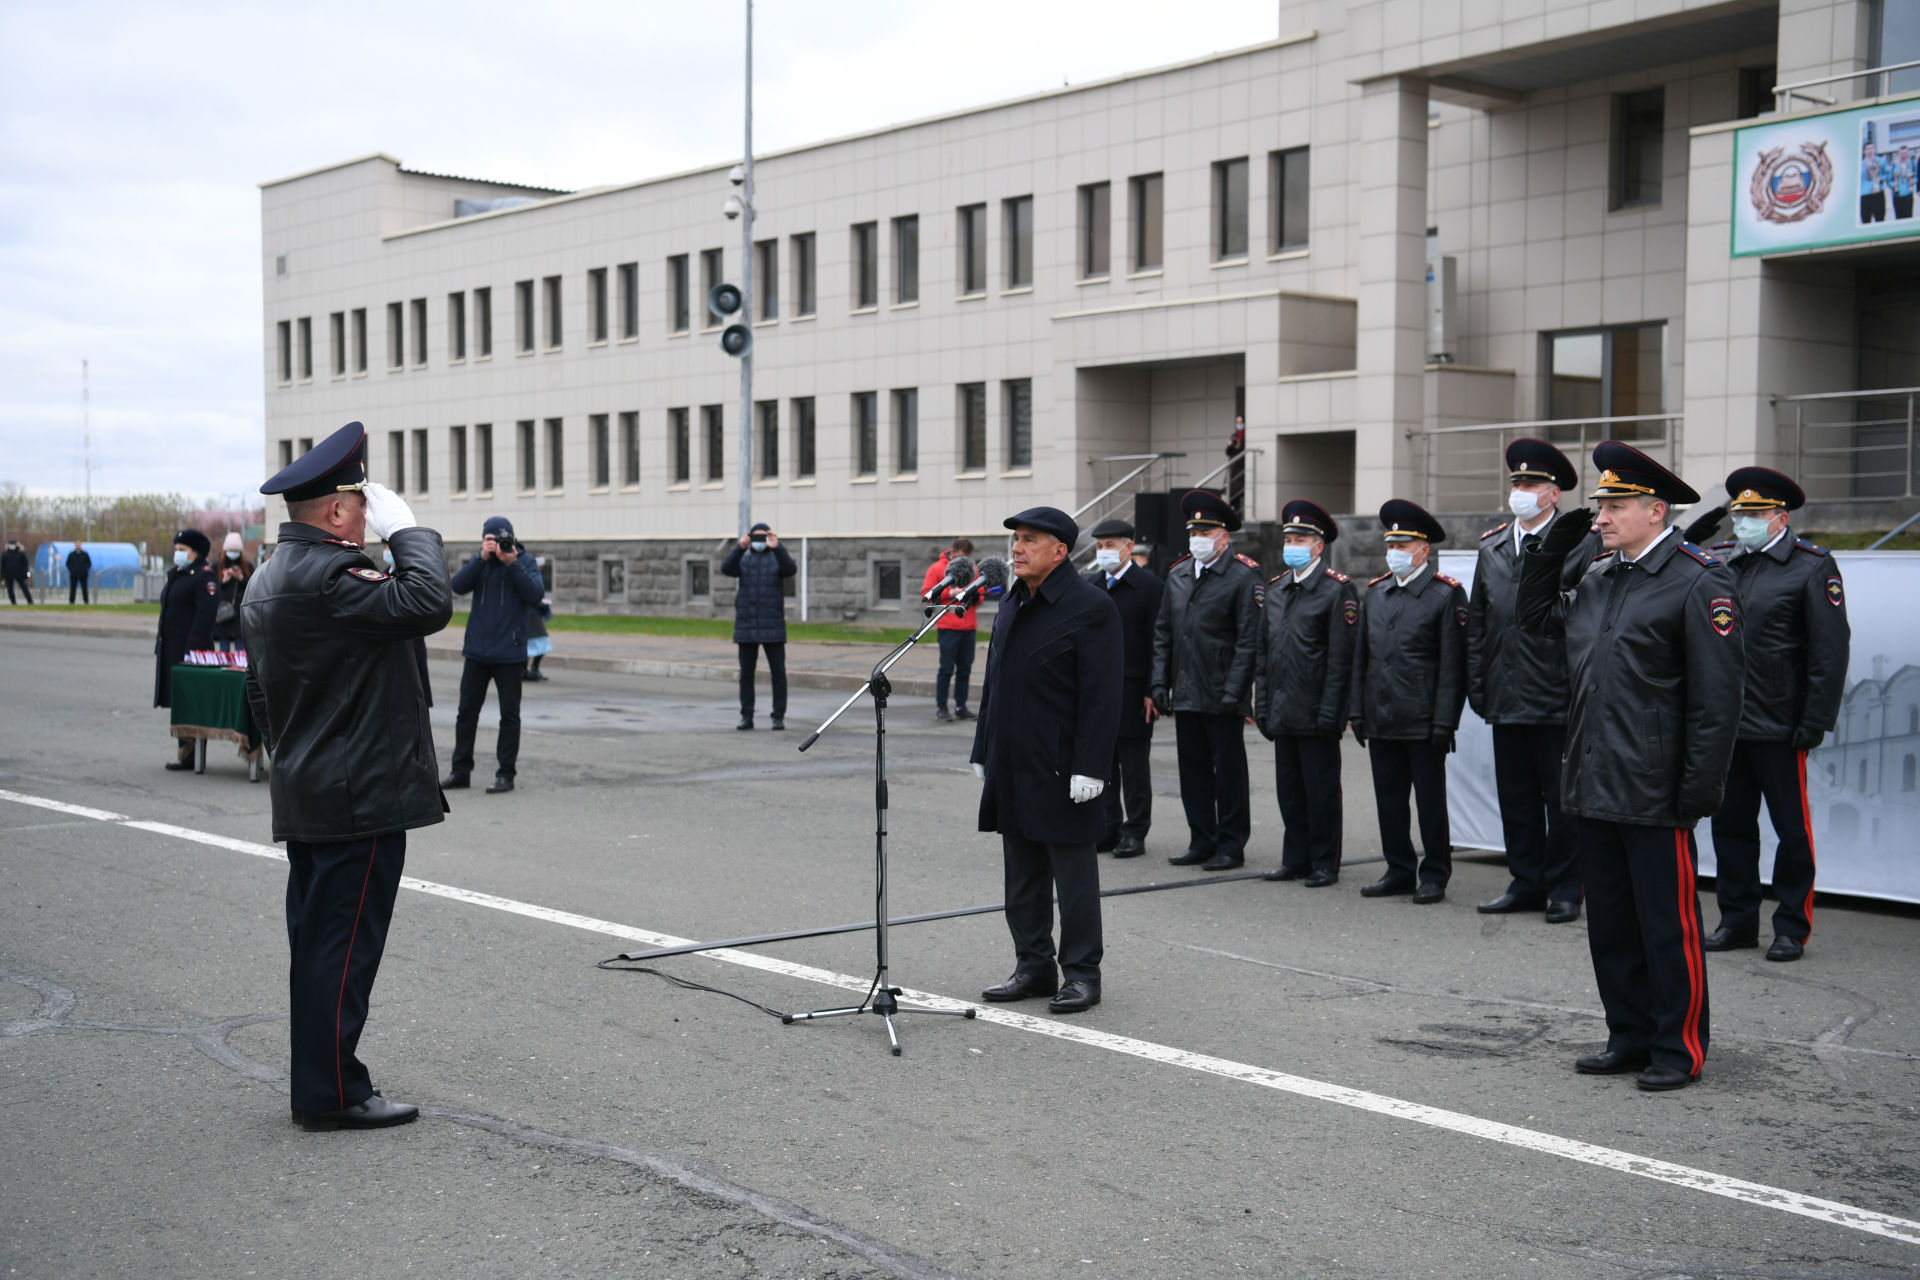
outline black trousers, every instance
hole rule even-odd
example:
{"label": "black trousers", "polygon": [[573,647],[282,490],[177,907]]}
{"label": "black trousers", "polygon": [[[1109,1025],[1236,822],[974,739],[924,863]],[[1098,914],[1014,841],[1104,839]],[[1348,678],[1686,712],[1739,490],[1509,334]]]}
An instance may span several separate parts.
{"label": "black trousers", "polygon": [[1697,855],[1692,828],[1663,828],[1583,818],[1578,843],[1587,899],[1589,945],[1609,1031],[1608,1050],[1616,1052],[1649,1052],[1654,1062],[1696,1075],[1702,1070],[1708,1045],[1708,993],[1695,874]]}
{"label": "black trousers", "polygon": [[385,943],[404,864],[406,833],[400,832],[365,840],[337,843],[287,842],[289,869],[286,908],[290,950],[291,1109],[295,1112],[340,1110],[363,1102],[373,1093],[368,1071],[355,1055]]}
{"label": "black trousers", "polygon": [[1880,191],[1868,194],[1862,194],[1859,198],[1859,222],[1880,222],[1886,219],[1886,192]]}
{"label": "black trousers", "polygon": [[1280,734],[1273,740],[1278,807],[1284,824],[1281,863],[1283,868],[1339,873],[1343,832],[1343,801],[1339,741],[1318,736]]}
{"label": "black trousers", "polygon": [[15,590],[16,584],[25,595],[26,603],[30,605],[34,603],[28,579],[10,577],[5,580],[9,603],[14,604],[19,603],[15,597]]}
{"label": "black trousers", "polygon": [[1564,725],[1493,725],[1494,764],[1507,864],[1511,875],[1508,893],[1527,899],[1577,905],[1582,896],[1577,864],[1576,824],[1567,821],[1560,808],[1561,761],[1565,737]]}
{"label": "black trousers", "polygon": [[1002,833],[1005,880],[1005,914],[1016,952],[1016,971],[1025,974],[1052,976],[1057,954],[1052,935],[1054,897],[1057,891],[1060,911],[1059,967],[1062,979],[1099,981],[1103,952],[1097,858],[1094,844],[1057,844],[1034,841],[1013,833]]}
{"label": "black trousers", "polygon": [[70,578],[69,585],[69,604],[72,605],[75,601],[76,591],[84,603],[90,605],[90,584],[87,578]]}
{"label": "black trousers", "polygon": [[497,772],[510,779],[515,776],[521,726],[520,713],[524,668],[522,663],[486,664],[470,658],[465,660],[461,679],[456,723],[455,750],[451,764],[452,774],[470,775],[475,765],[475,742],[479,712],[484,703],[489,682],[497,688],[500,716],[497,744]]}
{"label": "black trousers", "polygon": [[1249,784],[1243,718],[1237,714],[1220,715],[1195,712],[1176,712],[1174,716],[1181,796],[1190,831],[1189,851],[1242,857],[1250,834]]}
{"label": "black trousers", "polygon": [[1105,794],[1107,837],[1132,836],[1144,839],[1150,829],[1152,798],[1149,759],[1152,738],[1123,736],[1116,739],[1114,767]]}
{"label": "black trousers", "polygon": [[740,679],[739,685],[741,715],[752,716],[755,706],[755,679],[759,649],[765,649],[772,685],[772,717],[782,720],[786,713],[788,698],[784,643],[745,643],[736,645],[739,657]]}
{"label": "black trousers", "polygon": [[[1444,888],[1451,878],[1450,826],[1447,807],[1445,757],[1424,740],[1385,740],[1373,738],[1368,743],[1378,822],[1389,878],[1417,878]],[[1418,858],[1411,840],[1410,788],[1416,800],[1423,856]]]}
{"label": "black trousers", "polygon": [[1722,925],[1743,936],[1757,934],[1761,901],[1759,812],[1763,797],[1778,841],[1772,880],[1779,904],[1773,916],[1774,933],[1803,943],[1810,937],[1815,871],[1815,859],[1806,786],[1806,753],[1784,742],[1737,741],[1728,774],[1721,809],[1710,822],[1717,862],[1716,890]]}
{"label": "black trousers", "polygon": [[954,707],[964,709],[967,705],[971,670],[976,650],[977,632],[972,630],[943,630],[937,630],[939,654],[939,663],[936,679],[936,705],[941,708],[947,707],[950,682]]}
{"label": "black trousers", "polygon": [[1893,195],[1894,215],[1895,219],[1907,219],[1913,216],[1914,196],[1912,192],[1904,195],[1896,193]]}

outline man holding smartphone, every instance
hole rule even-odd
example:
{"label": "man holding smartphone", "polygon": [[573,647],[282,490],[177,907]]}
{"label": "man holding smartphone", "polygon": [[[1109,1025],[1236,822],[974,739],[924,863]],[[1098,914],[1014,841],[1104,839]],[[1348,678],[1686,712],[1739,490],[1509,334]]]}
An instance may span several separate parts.
{"label": "man holding smartphone", "polygon": [[486,519],[479,551],[453,576],[451,586],[456,595],[472,595],[463,648],[464,663],[456,723],[456,743],[450,772],[440,785],[447,790],[468,788],[473,767],[478,716],[490,682],[497,688],[500,707],[496,777],[486,794],[498,794],[514,790],[519,739],[522,680],[527,659],[527,615],[543,598],[544,585],[531,556],[523,556],[510,522],[500,515]]}

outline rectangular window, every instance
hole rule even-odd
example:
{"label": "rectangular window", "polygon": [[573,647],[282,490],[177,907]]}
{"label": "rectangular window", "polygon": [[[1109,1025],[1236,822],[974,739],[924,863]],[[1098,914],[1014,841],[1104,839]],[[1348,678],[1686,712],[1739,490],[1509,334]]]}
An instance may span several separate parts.
{"label": "rectangular window", "polygon": [[1030,378],[1005,380],[1004,385],[1006,430],[1005,465],[1008,470],[1025,470],[1032,466],[1032,391]]}
{"label": "rectangular window", "polygon": [[278,442],[278,467],[283,470],[291,465],[294,459],[294,449],[293,440],[285,439]]}
{"label": "rectangular window", "polygon": [[1215,262],[1243,258],[1248,255],[1248,160],[1243,157],[1214,163],[1212,167],[1213,209],[1213,255]]}
{"label": "rectangular window", "polygon": [[703,325],[708,328],[722,327],[726,322],[723,316],[711,308],[713,289],[724,280],[724,252],[720,248],[701,251],[701,286],[703,293]]}
{"label": "rectangular window", "polygon": [[493,464],[493,436],[491,424],[482,423],[474,425],[474,472],[478,490],[484,494],[490,494],[494,487]]}
{"label": "rectangular window", "polygon": [[793,425],[794,447],[797,478],[813,478],[816,473],[816,441],[815,402],[813,397],[795,397],[790,402]]}
{"label": "rectangular window", "polygon": [[607,271],[604,267],[588,270],[589,341],[595,343],[606,343],[609,337],[609,308]]}
{"label": "rectangular window", "polygon": [[398,301],[387,304],[387,326],[388,366],[390,371],[398,371],[404,367],[404,304]]}
{"label": "rectangular window", "polygon": [[670,256],[667,261],[669,312],[668,317],[669,333],[683,333],[688,331],[690,320],[689,275],[689,262],[686,254]]}
{"label": "rectangular window", "polygon": [[796,316],[810,316],[816,313],[816,283],[815,234],[810,232],[790,237],[790,247],[794,312]]}
{"label": "rectangular window", "polygon": [[473,290],[473,344],[476,359],[488,359],[492,353],[491,322],[491,287],[483,287]]}
{"label": "rectangular window", "polygon": [[312,322],[311,317],[302,317],[297,322],[298,344],[298,376],[301,381],[310,381],[313,375],[313,357]]}
{"label": "rectangular window", "polygon": [[960,384],[958,391],[958,415],[960,428],[959,457],[961,471],[971,473],[985,472],[987,464],[987,437],[986,388],[984,383]]}
{"label": "rectangular window", "polygon": [[874,601],[878,605],[898,605],[902,597],[902,564],[899,560],[872,561]]}
{"label": "rectangular window", "polygon": [[401,431],[388,431],[389,477],[388,486],[397,493],[406,493],[406,482],[405,433]]}
{"label": "rectangular window", "polygon": [[454,362],[463,362],[467,356],[466,296],[464,292],[449,293],[447,300],[447,321],[449,352],[449,359]]}
{"label": "rectangular window", "polygon": [[1097,279],[1109,277],[1111,270],[1110,229],[1111,223],[1110,198],[1111,192],[1110,183],[1102,182],[1080,187],[1078,193],[1079,216],[1080,276],[1084,279]]}
{"label": "rectangular window", "polygon": [[611,487],[611,447],[609,414],[594,414],[589,416],[591,461],[591,489],[606,489]]}
{"label": "rectangular window", "polygon": [[297,452],[299,456],[304,456],[312,451],[313,445],[313,439],[309,437],[303,437],[298,439],[297,446]]}
{"label": "rectangular window", "polygon": [[1004,200],[1004,233],[1003,238],[1007,288],[1031,287],[1033,277],[1033,201],[1031,195]]}
{"label": "rectangular window", "polygon": [[600,598],[604,601],[623,601],[626,593],[625,573],[626,565],[624,560],[617,557],[600,559]]}
{"label": "rectangular window", "polygon": [[[1771,89],[1778,80],[1776,65],[1753,66],[1739,69],[1736,105],[1736,118],[1753,118],[1773,110],[1775,99]],[[1879,65],[1877,60],[1869,65]]]}
{"label": "rectangular window", "polygon": [[416,494],[427,494],[429,487],[429,434],[427,429],[419,428],[412,431],[413,457],[413,481]]}
{"label": "rectangular window", "polygon": [[779,453],[779,427],[778,402],[773,400],[755,402],[755,423],[757,475],[761,479],[776,479],[780,476]]}
{"label": "rectangular window", "polygon": [[877,307],[877,223],[868,222],[854,225],[851,229],[851,275],[850,288],[853,308],[857,310]]}
{"label": "rectangular window", "polygon": [[410,309],[412,325],[412,364],[417,367],[424,367],[427,362],[427,298],[417,298],[411,301]]}
{"label": "rectangular window", "polygon": [[778,240],[770,239],[757,242],[755,247],[754,290],[757,303],[758,318],[765,320],[775,319],[779,316]]}
{"label": "rectangular window", "polygon": [[671,483],[682,485],[690,484],[691,468],[691,451],[689,411],[686,407],[668,409]]}
{"label": "rectangular window", "polygon": [[1269,252],[1277,253],[1305,248],[1309,240],[1309,147],[1299,147],[1271,153],[1269,159]]}
{"label": "rectangular window", "polygon": [[855,476],[867,477],[877,475],[877,392],[854,392],[851,401],[854,471]]}
{"label": "rectangular window", "polygon": [[987,276],[987,249],[986,204],[974,204],[957,209],[957,245],[959,257],[958,273],[961,295],[977,295],[985,292]]}
{"label": "rectangular window", "polygon": [[534,280],[526,280],[515,283],[516,313],[516,350],[522,354],[534,352],[535,344]]}
{"label": "rectangular window", "polygon": [[344,312],[336,312],[330,314],[329,321],[330,350],[332,366],[332,375],[337,378],[345,376],[347,369],[346,318]]}
{"label": "rectangular window", "polygon": [[711,567],[709,562],[702,560],[687,560],[686,565],[686,593],[689,601],[710,600],[711,588]]}
{"label": "rectangular window", "polygon": [[558,349],[563,345],[562,278],[556,275],[544,278],[544,300],[546,319],[546,344],[549,351]]}
{"label": "rectangular window", "polygon": [[367,313],[365,308],[358,308],[351,311],[352,325],[353,371],[357,376],[368,372],[368,348]]}
{"label": "rectangular window", "polygon": [[895,303],[917,302],[919,295],[919,227],[917,214],[893,219],[895,261],[894,272],[896,291]]}
{"label": "rectangular window", "polygon": [[519,470],[519,492],[530,494],[537,489],[537,452],[536,423],[532,420],[519,420],[516,424]]}
{"label": "rectangular window", "polygon": [[[1665,412],[1665,324],[1652,323],[1547,335],[1548,388],[1547,418],[1601,420],[1607,417],[1657,415]],[[1662,438],[1666,425],[1658,423],[1616,423],[1608,429],[1613,438],[1625,440]]]}
{"label": "rectangular window", "polygon": [[282,384],[290,384],[293,380],[293,353],[292,322],[283,320],[277,324],[278,382]]}
{"label": "rectangular window", "polygon": [[455,494],[465,494],[468,490],[467,430],[465,426],[456,425],[449,428],[449,491]]}
{"label": "rectangular window", "polygon": [[622,485],[630,487],[639,485],[641,472],[640,462],[639,415],[635,410],[620,413],[620,427],[623,464],[622,469]]}
{"label": "rectangular window", "polygon": [[1163,174],[1155,173],[1132,177],[1129,182],[1131,238],[1130,249],[1131,271],[1159,270],[1163,263]]}
{"label": "rectangular window", "polygon": [[1655,88],[1638,92],[1615,95],[1612,148],[1613,176],[1612,209],[1658,206],[1661,200],[1664,128],[1664,88]]}
{"label": "rectangular window", "polygon": [[917,473],[918,419],[917,409],[918,399],[917,388],[894,389],[891,395],[894,454],[894,474],[907,475]]}
{"label": "rectangular window", "polygon": [[724,414],[723,405],[714,404],[701,407],[705,461],[704,479],[710,483],[723,481],[725,472],[724,463],[725,445]]}
{"label": "rectangular window", "polygon": [[564,488],[565,466],[563,420],[559,418],[548,418],[545,422],[545,430],[547,461],[548,490],[556,492]]}
{"label": "rectangular window", "polygon": [[618,304],[620,319],[619,333],[622,339],[635,339],[638,334],[639,309],[638,290],[638,263],[630,263],[618,265]]}

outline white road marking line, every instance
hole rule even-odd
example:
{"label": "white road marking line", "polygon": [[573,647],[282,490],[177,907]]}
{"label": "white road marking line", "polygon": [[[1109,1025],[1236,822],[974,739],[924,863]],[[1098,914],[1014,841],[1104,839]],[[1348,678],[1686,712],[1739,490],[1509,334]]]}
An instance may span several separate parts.
{"label": "white road marking line", "polygon": [[[1420,1124],[1792,1214],[1920,1246],[1920,1223],[1838,1202],[1542,1132],[1094,1029],[1085,1025],[1040,1018],[990,1006],[978,1009],[979,1020]],[[403,876],[401,887],[430,895],[657,947],[678,946],[690,940],[453,886]],[[0,799],[100,817],[127,827],[283,862],[285,854],[275,847],[156,822],[141,821],[1,790]],[[871,977],[847,975],[737,950],[723,949],[700,954],[743,967],[856,992],[866,991]],[[901,989],[904,1001],[934,1008],[963,1009],[969,1004],[932,993]]]}
{"label": "white road marking line", "polygon": [[119,821],[125,819],[125,815],[11,791],[0,790],[0,798],[24,804],[80,817],[106,821]]}

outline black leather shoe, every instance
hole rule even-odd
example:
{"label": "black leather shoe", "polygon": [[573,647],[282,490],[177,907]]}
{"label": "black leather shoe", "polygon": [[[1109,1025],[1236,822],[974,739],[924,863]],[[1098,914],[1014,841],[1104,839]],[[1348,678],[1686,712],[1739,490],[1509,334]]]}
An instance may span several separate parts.
{"label": "black leather shoe", "polygon": [[1574,1066],[1577,1072],[1584,1074],[1607,1075],[1621,1074],[1646,1068],[1650,1063],[1650,1056],[1646,1050],[1631,1051],[1608,1051],[1576,1058]]}
{"label": "black leather shoe", "polygon": [[1429,882],[1422,882],[1413,893],[1411,900],[1416,905],[1428,905],[1442,901],[1446,895],[1444,886]]}
{"label": "black leather shoe", "polygon": [[1580,918],[1582,907],[1579,901],[1573,902],[1549,902],[1545,912],[1545,922],[1551,924],[1562,924],[1576,921]]}
{"label": "black leather shoe", "polygon": [[1049,1002],[1049,1011],[1058,1014],[1064,1014],[1086,1011],[1100,1002],[1099,984],[1093,981],[1077,979],[1068,981]]}
{"label": "black leather shoe", "polygon": [[1648,1091],[1666,1091],[1682,1088],[1693,1082],[1696,1078],[1677,1068],[1657,1064],[1646,1067],[1637,1078],[1636,1083],[1640,1089]]}
{"label": "black leather shoe", "polygon": [[502,775],[497,775],[493,783],[485,789],[485,794],[491,795],[504,793],[513,791],[515,786],[513,778]]}
{"label": "black leather shoe", "polygon": [[784,716],[773,716],[770,722],[770,729],[773,731],[785,731]]}
{"label": "black leather shoe", "polygon": [[1703,950],[1713,952],[1758,948],[1758,943],[1756,934],[1736,934],[1723,925],[1707,936],[1702,943]]}
{"label": "black leather shoe", "polygon": [[1123,836],[1112,852],[1115,858],[1130,858],[1142,856],[1145,852],[1144,840],[1135,836]]}
{"label": "black leather shoe", "polygon": [[736,725],[736,730],[749,731],[753,729],[753,717],[750,715],[742,715]]}
{"label": "black leather shoe", "polygon": [[1264,880],[1279,882],[1285,882],[1305,878],[1308,874],[1307,869],[1299,867],[1290,867],[1282,866],[1262,874]]}
{"label": "black leather shoe", "polygon": [[1305,888],[1316,888],[1329,886],[1337,883],[1339,878],[1338,873],[1333,871],[1315,870],[1303,882]]}
{"label": "black leather shoe", "polygon": [[937,722],[951,722],[953,717],[946,707],[943,706],[936,709],[935,718]]}
{"label": "black leather shoe", "polygon": [[1506,914],[1540,909],[1544,904],[1542,900],[1508,891],[1491,900],[1477,905],[1476,912],[1483,914]]}
{"label": "black leather shoe", "polygon": [[1388,876],[1361,888],[1362,896],[1372,898],[1410,894],[1415,890],[1415,884],[1411,879]]}
{"label": "black leather shoe", "polygon": [[954,710],[954,719],[961,721],[972,720],[976,718],[973,712],[964,707],[956,706]]}
{"label": "black leather shoe", "polygon": [[340,1110],[295,1112],[293,1117],[308,1131],[320,1131],[347,1128],[378,1128],[407,1123],[417,1118],[419,1113],[416,1105],[391,1102],[376,1094],[357,1105]]}
{"label": "black leather shoe", "polygon": [[1170,865],[1179,866],[1190,866],[1201,865],[1209,861],[1214,855],[1209,852],[1189,849],[1181,855],[1169,857],[1168,861]]}
{"label": "black leather shoe", "polygon": [[168,761],[163,768],[169,771],[184,771],[191,770],[194,766],[194,761],[190,758]]}
{"label": "black leather shoe", "polygon": [[1244,867],[1244,855],[1219,853],[1210,858],[1200,865],[1203,871],[1214,872],[1236,869]]}
{"label": "black leather shoe", "polygon": [[470,775],[461,773],[452,773],[440,781],[441,790],[469,789],[470,785]]}
{"label": "black leather shoe", "polygon": [[1783,935],[1777,935],[1763,957],[1768,961],[1783,962],[1797,961],[1804,955],[1804,943]]}
{"label": "black leather shoe", "polygon": [[1037,997],[1053,996],[1059,989],[1058,981],[1050,975],[1034,975],[1017,971],[1003,983],[984,989],[981,994],[983,1000],[990,1002],[1011,1002]]}

